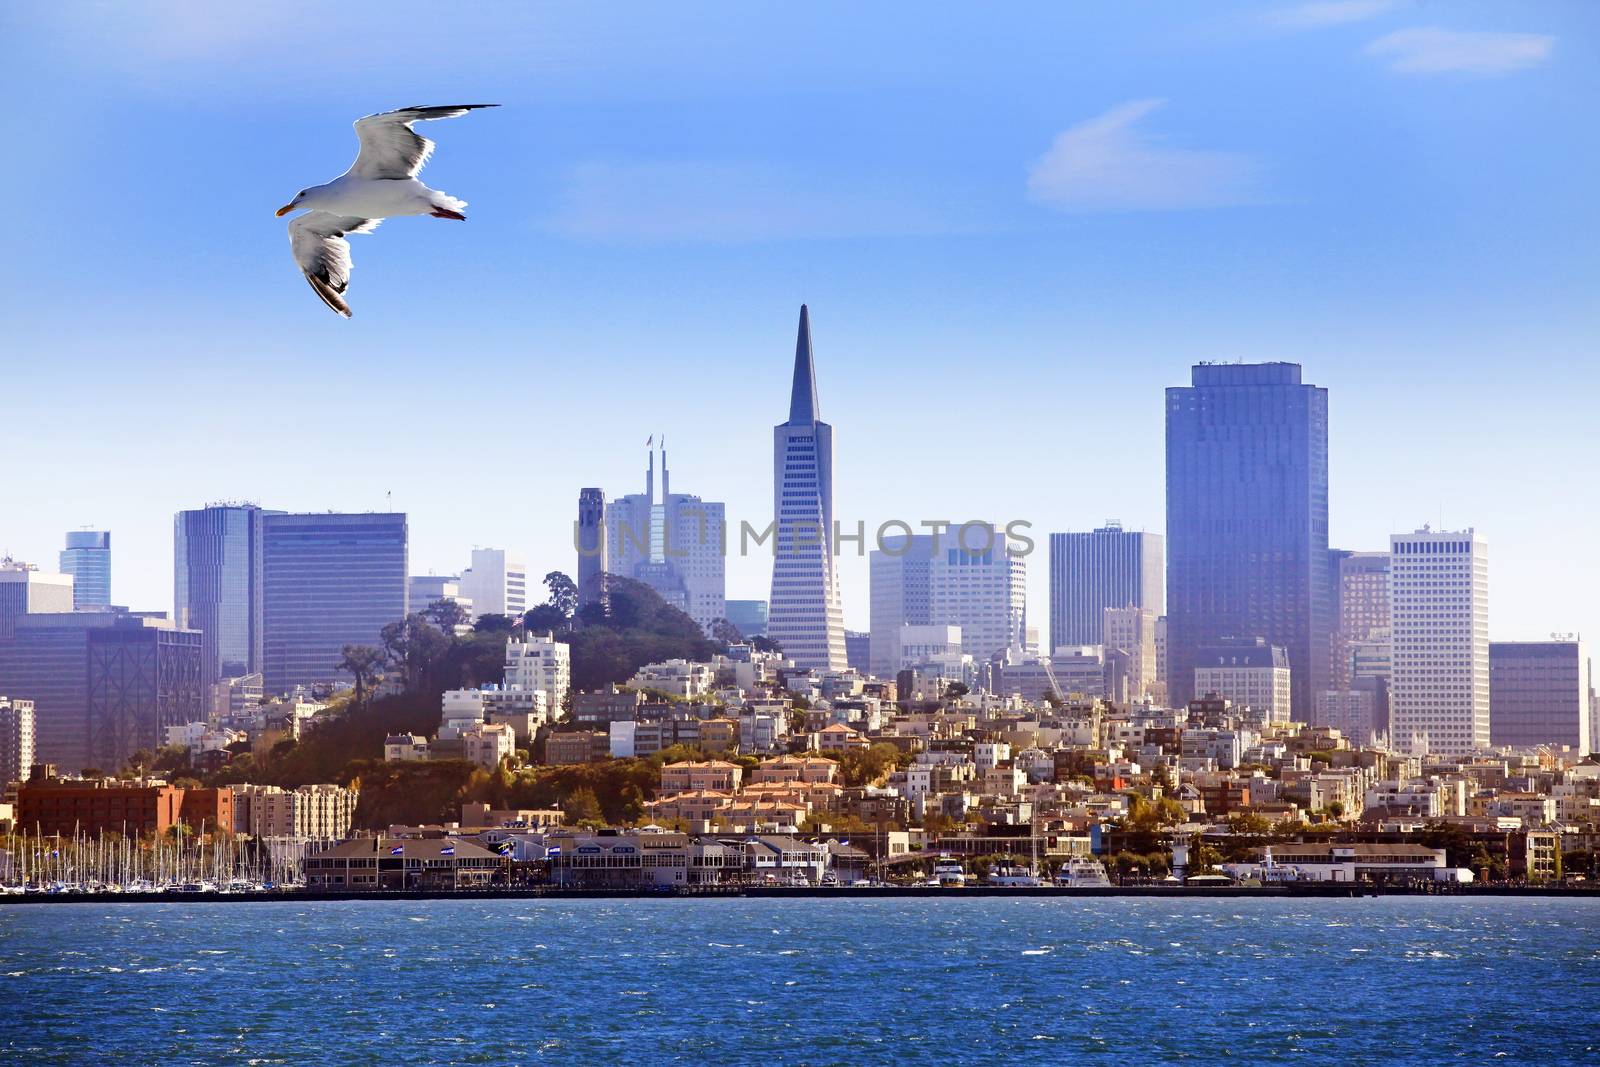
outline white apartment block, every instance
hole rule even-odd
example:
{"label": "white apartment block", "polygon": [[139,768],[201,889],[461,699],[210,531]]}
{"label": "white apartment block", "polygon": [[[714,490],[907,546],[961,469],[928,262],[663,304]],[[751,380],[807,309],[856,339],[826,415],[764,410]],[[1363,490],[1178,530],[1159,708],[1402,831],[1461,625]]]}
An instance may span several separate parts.
{"label": "white apartment block", "polygon": [[539,692],[544,694],[545,707],[551,717],[558,716],[565,703],[570,686],[570,646],[547,635],[534,634],[508,639],[503,688],[510,691]]}
{"label": "white apartment block", "polygon": [[934,625],[904,625],[894,635],[896,642],[893,657],[895,670],[918,664],[962,655],[962,632],[960,626]]}
{"label": "white apartment block", "polygon": [[711,691],[716,685],[716,671],[713,664],[687,661],[683,659],[675,659],[662,662],[649,664],[640,668],[630,680],[627,686],[636,690],[657,690],[682,699],[689,699],[701,696]]}
{"label": "white apartment block", "polygon": [[1391,637],[1390,728],[1392,746],[1401,753],[1461,755],[1490,745],[1490,673],[1488,627],[1488,567],[1486,542],[1470,528],[1464,531],[1431,531],[1425,527],[1415,533],[1391,536]]}
{"label": "white apartment block", "polygon": [[25,779],[35,761],[36,743],[36,715],[33,701],[0,695],[0,793],[4,792],[8,783]]}
{"label": "white apartment block", "polygon": [[315,784],[289,790],[269,785],[243,785],[234,787],[235,831],[265,838],[289,838],[323,840],[341,840],[348,836],[357,803],[357,793],[333,784]]}
{"label": "white apartment block", "polygon": [[514,755],[516,739],[512,726],[501,724],[483,724],[464,731],[460,735],[463,746],[463,759],[488,771],[496,769],[506,757]]}
{"label": "white apartment block", "polygon": [[1194,690],[1198,697],[1214,693],[1229,700],[1237,709],[1250,708],[1260,722],[1291,722],[1291,670],[1284,650],[1258,639],[1252,641],[1236,641],[1203,648],[1197,652],[1194,674]]}

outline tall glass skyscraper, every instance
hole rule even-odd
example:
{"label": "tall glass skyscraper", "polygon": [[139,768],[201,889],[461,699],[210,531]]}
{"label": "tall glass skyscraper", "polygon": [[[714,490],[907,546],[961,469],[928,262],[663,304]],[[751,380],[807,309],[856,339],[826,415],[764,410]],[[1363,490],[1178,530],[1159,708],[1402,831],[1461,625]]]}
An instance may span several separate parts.
{"label": "tall glass skyscraper", "polygon": [[61,573],[74,575],[73,610],[109,607],[110,603],[111,552],[109,531],[85,531],[68,531],[64,550],[58,555]]}
{"label": "tall glass skyscraper", "polygon": [[1161,534],[1122,530],[1120,524],[1112,523],[1092,531],[1050,534],[1050,647],[1103,644],[1104,610],[1131,607],[1148,609],[1158,616],[1164,613],[1164,546]]}
{"label": "tall glass skyscraper", "polygon": [[1190,386],[1166,390],[1167,579],[1167,661],[1170,700],[1179,707],[1194,696],[1194,670],[1199,649],[1230,639],[1261,638],[1286,650],[1291,671],[1294,717],[1311,722],[1316,694],[1326,688],[1329,670],[1331,597],[1328,540],[1328,397],[1325,389],[1302,383],[1299,364],[1274,363],[1247,365],[1196,365]]}
{"label": "tall glass skyscraper", "polygon": [[203,509],[178,512],[174,521],[175,602],[174,619],[179,627],[197,630],[203,634],[202,673],[207,684],[224,677],[236,677],[261,670],[263,647],[262,556],[262,523],[267,513],[254,504],[214,504]]}
{"label": "tall glass skyscraper", "polygon": [[267,693],[284,693],[297,685],[334,680],[342,676],[336,668],[346,643],[379,647],[381,628],[406,616],[408,587],[407,519],[403,513],[311,514],[265,514],[262,527],[263,673]]}
{"label": "tall glass skyscraper", "polygon": [[774,428],[774,491],[776,542],[769,612],[768,634],[799,667],[821,670],[843,670],[848,665],[836,566],[832,479],[834,452],[831,426],[818,419],[818,402],[808,309],[801,305],[789,418]]}

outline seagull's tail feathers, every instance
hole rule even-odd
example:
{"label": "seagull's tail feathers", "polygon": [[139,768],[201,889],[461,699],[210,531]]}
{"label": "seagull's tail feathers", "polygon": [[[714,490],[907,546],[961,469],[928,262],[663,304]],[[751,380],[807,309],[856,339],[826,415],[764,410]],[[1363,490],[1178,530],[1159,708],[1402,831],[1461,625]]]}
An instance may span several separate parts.
{"label": "seagull's tail feathers", "polygon": [[306,277],[310,286],[323,302],[332,310],[343,317],[350,319],[352,312],[348,305],[342,298],[341,294],[325,281],[314,275],[308,273]]}
{"label": "seagull's tail feathers", "polygon": [[461,214],[468,205],[465,201],[436,190],[430,190],[430,203],[434,208]]}

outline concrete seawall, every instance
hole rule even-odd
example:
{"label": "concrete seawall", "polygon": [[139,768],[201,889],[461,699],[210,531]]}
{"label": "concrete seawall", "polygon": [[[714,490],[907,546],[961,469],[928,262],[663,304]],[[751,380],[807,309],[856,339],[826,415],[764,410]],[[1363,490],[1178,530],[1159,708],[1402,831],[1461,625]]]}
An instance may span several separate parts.
{"label": "concrete seawall", "polygon": [[972,898],[1019,897],[1062,899],[1117,897],[1141,899],[1203,898],[1268,899],[1299,898],[1349,898],[1367,896],[1443,896],[1456,897],[1551,896],[1600,900],[1600,887],[1534,886],[1464,886],[1442,891],[1396,886],[1338,883],[1304,883],[1268,886],[1117,886],[1086,888],[980,886],[960,888],[920,887],[836,887],[728,886],[650,889],[620,888],[581,889],[541,887],[458,890],[363,890],[341,891],[300,890],[235,893],[46,893],[0,896],[0,905],[71,904],[308,902],[352,900],[519,899],[619,899],[624,898],[694,900],[737,898],[898,899],[921,897],[955,900]]}

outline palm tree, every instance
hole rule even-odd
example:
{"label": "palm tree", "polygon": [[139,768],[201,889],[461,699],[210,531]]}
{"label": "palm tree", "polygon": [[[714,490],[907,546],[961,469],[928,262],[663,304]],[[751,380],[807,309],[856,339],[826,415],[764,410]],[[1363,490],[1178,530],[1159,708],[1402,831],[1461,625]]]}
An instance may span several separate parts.
{"label": "palm tree", "polygon": [[378,669],[383,661],[384,655],[380,650],[370,646],[347,644],[342,648],[342,657],[336,668],[350,673],[354,679],[355,701],[358,707],[364,707],[369,687],[380,678]]}

